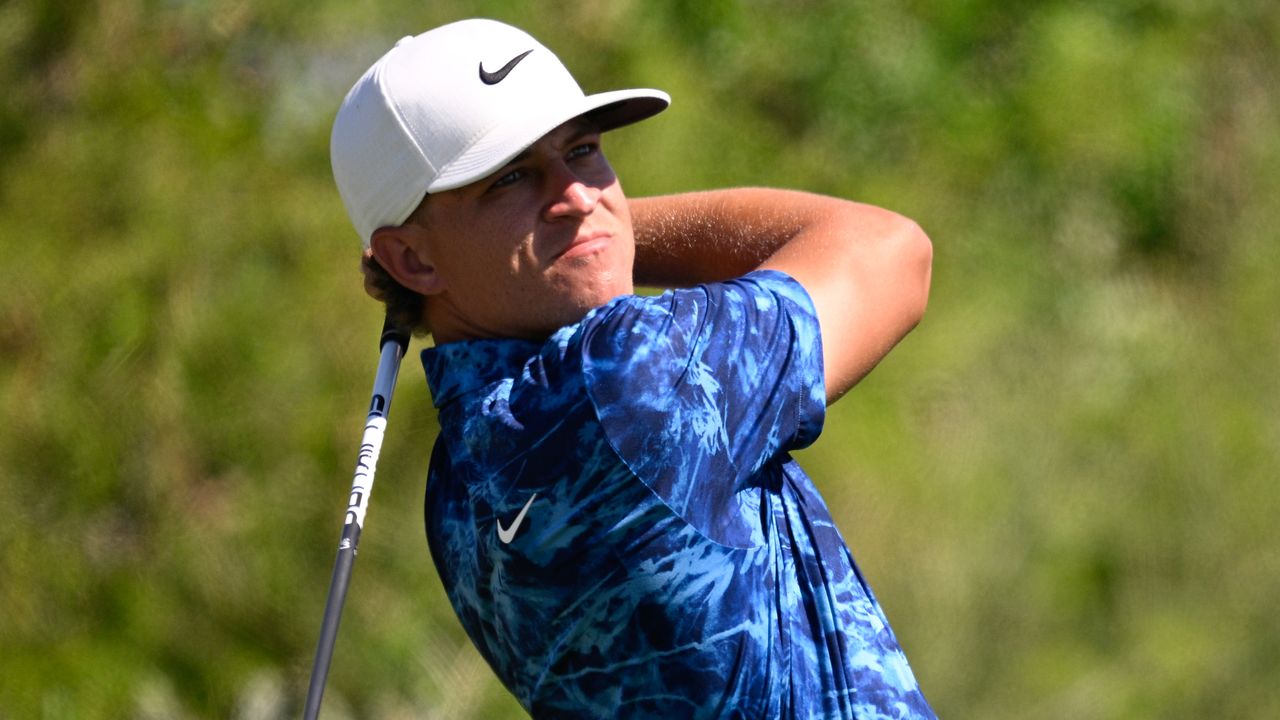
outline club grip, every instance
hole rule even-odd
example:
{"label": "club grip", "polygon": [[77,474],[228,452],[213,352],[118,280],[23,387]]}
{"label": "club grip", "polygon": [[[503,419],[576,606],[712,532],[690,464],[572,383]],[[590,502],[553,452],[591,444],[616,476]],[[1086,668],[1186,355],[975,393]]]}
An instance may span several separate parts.
{"label": "club grip", "polygon": [[393,321],[390,313],[388,313],[385,319],[380,337],[379,344],[380,348],[388,342],[394,342],[400,346],[400,352],[402,356],[406,352],[410,337],[410,332],[406,329],[397,326]]}

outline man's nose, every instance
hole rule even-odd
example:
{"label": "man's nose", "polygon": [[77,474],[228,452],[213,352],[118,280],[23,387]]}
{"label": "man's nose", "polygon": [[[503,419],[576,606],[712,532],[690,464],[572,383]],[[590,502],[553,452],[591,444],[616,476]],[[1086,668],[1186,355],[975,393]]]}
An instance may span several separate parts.
{"label": "man's nose", "polygon": [[559,163],[554,171],[549,173],[548,179],[553,197],[551,204],[547,207],[546,216],[550,219],[567,216],[585,217],[593,212],[602,194],[601,189],[587,183],[568,167]]}

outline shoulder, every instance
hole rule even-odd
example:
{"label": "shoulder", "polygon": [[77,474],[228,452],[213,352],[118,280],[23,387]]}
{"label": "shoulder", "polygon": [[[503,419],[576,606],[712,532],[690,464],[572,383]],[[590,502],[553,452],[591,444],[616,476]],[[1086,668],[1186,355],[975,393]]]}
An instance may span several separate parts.
{"label": "shoulder", "polygon": [[810,443],[820,431],[823,413],[820,350],[812,307],[803,289],[784,273],[769,271],[749,274],[738,279],[667,292],[659,296],[621,298],[585,319],[578,334],[585,392],[615,454],[665,503],[707,537],[735,547],[749,546],[754,536],[751,512],[740,505],[739,491],[764,481],[761,468],[790,449]]}

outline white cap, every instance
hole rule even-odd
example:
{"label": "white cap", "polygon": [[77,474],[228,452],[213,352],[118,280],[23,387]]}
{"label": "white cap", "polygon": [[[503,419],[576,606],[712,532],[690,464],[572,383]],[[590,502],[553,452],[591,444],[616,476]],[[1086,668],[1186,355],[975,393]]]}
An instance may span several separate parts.
{"label": "white cap", "polygon": [[588,113],[604,131],[644,119],[665,109],[671,100],[665,92],[651,89],[620,90],[586,96],[555,54],[525,32],[494,20],[472,19],[445,25],[416,36],[402,38],[355,83],[338,110],[331,137],[331,161],[336,183],[349,215],[366,249],[376,228],[403,224],[427,193],[458,188],[491,174],[563,122]]}

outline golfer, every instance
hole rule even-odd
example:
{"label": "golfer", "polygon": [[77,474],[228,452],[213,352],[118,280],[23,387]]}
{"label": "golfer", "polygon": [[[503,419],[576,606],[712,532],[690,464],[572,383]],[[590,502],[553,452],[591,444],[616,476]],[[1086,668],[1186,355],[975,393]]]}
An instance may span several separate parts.
{"label": "golfer", "polygon": [[[481,655],[534,718],[933,718],[889,625],[813,483],[788,455],[819,437],[827,406],[849,390],[917,323],[927,305],[932,245],[916,224],[886,210],[802,192],[739,189],[629,200],[601,148],[601,133],[660,113],[670,102],[666,93],[642,88],[585,95],[554,53],[519,29],[489,20],[466,20],[401,40],[357,81],[338,112],[332,135],[332,162],[340,194],[365,247],[366,288],[396,316],[436,342],[421,354],[441,430],[431,455],[425,506],[428,545],[453,608]],[[673,289],[659,296],[635,296],[635,284]]]}

